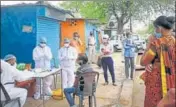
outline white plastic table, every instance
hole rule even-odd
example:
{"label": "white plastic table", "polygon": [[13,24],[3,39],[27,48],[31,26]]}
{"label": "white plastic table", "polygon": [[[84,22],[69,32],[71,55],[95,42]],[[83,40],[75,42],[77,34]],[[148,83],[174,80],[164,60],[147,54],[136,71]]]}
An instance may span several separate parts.
{"label": "white plastic table", "polygon": [[[40,81],[40,94],[42,98],[43,102],[43,107],[45,106],[44,100],[44,96],[45,96],[43,92],[44,92],[44,88],[42,84],[43,83],[43,79],[49,76],[54,75],[55,75],[56,75],[56,78],[58,73],[59,74],[61,75],[61,88],[62,86],[62,70],[59,68],[55,68],[50,71],[46,70],[47,71],[43,71],[39,73],[34,73],[33,77],[39,79]],[[56,89],[56,83],[55,76],[54,76],[54,81],[55,87]]]}

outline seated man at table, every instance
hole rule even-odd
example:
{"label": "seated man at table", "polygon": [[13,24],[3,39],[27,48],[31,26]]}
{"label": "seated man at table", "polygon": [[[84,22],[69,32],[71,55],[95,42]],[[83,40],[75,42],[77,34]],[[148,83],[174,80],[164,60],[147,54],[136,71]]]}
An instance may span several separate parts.
{"label": "seated man at table", "polygon": [[[23,88],[19,88],[14,85],[15,81],[21,81],[30,80],[31,78],[24,75],[24,73],[20,72],[14,67],[13,67],[9,64],[3,60],[1,60],[1,69],[0,71],[1,81],[0,81],[2,85],[0,88],[1,90],[0,89],[1,93],[0,91],[1,95],[0,93],[1,100],[0,98],[1,101],[6,101],[7,99],[6,95],[8,94],[12,100],[13,99],[20,98],[20,102],[21,106],[20,107],[23,107],[24,103],[25,105],[27,94],[27,90]],[[4,107],[17,107],[19,106],[17,106],[19,102],[17,101],[13,101],[15,102],[10,102]],[[6,93],[1,89],[3,86],[4,88],[7,93]]]}
{"label": "seated man at table", "polygon": [[[72,98],[71,94],[75,93],[77,88],[78,88],[78,82],[82,79],[83,79],[82,77],[79,81],[77,77],[82,73],[87,72],[92,72],[93,70],[93,69],[90,65],[89,63],[88,65],[88,59],[86,55],[81,55],[83,56],[79,56],[78,61],[80,66],[77,71],[76,74],[74,86],[70,88],[65,88],[64,91],[65,96],[70,106],[71,107],[76,107],[75,102],[74,104],[73,96]],[[80,88],[81,92],[83,89],[81,86]],[[82,84],[84,84],[83,82]]]}
{"label": "seated man at table", "polygon": [[[33,80],[28,80],[20,82],[15,81],[17,82],[14,84],[18,87],[22,88],[26,88],[28,91],[28,97],[32,97],[34,95],[35,91],[36,82],[35,79],[31,79]],[[10,54],[9,54],[5,56],[4,61],[5,61],[11,65],[12,66],[16,68],[16,57],[14,55]]]}

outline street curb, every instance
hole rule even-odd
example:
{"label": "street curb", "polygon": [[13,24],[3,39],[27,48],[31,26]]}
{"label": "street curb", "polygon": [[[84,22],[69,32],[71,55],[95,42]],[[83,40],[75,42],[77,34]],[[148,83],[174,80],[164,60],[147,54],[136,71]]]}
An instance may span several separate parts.
{"label": "street curb", "polygon": [[132,103],[133,89],[133,80],[126,80],[123,82],[121,94],[120,95],[119,102],[122,107],[132,107]]}

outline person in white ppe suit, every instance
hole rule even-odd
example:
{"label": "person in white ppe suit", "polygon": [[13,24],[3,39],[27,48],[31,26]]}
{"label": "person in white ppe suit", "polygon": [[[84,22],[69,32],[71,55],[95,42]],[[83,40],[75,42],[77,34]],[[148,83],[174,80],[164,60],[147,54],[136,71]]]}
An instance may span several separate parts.
{"label": "person in white ppe suit", "polygon": [[[20,101],[21,107],[23,107],[23,106],[25,103],[27,96],[27,90],[22,88],[19,88],[15,87],[15,81],[21,82],[22,81],[28,80],[31,79],[26,76],[24,76],[23,72],[19,72],[16,68],[12,66],[8,63],[2,60],[1,61],[1,82],[4,87],[9,95],[11,99],[14,99],[19,97],[20,99]],[[13,102],[9,104],[8,103],[6,107],[19,107],[18,104],[18,102]],[[5,101],[6,99],[5,100],[5,96],[6,95],[2,94],[3,93],[1,89],[1,101]]]}
{"label": "person in white ppe suit", "polygon": [[78,52],[77,52],[76,48],[70,46],[70,40],[68,39],[64,39],[64,47],[63,47],[59,50],[59,54],[58,56],[60,61],[60,65],[62,70],[62,79],[63,89],[72,87],[74,83],[75,77],[74,72],[76,68],[75,69],[76,65],[76,60],[78,56]]}
{"label": "person in white ppe suit", "polygon": [[[28,97],[32,97],[34,95],[35,91],[36,84],[36,80],[34,77],[33,79],[25,81],[20,82],[16,82],[16,87],[24,88],[28,90]],[[4,61],[8,63],[13,67],[17,68],[19,71],[24,73],[25,76],[30,76],[30,74],[33,75],[33,72],[29,72],[26,68],[22,70],[23,69],[18,69],[17,67],[16,60],[17,62],[17,58],[12,54],[9,54],[4,57]],[[26,74],[27,73],[29,74]]]}
{"label": "person in white ppe suit", "polygon": [[[51,68],[51,64],[50,62],[52,58],[52,55],[50,47],[47,46],[47,41],[45,37],[41,37],[39,42],[40,42],[38,46],[36,46],[36,47],[33,51],[33,59],[35,62],[35,68],[41,68],[43,70],[50,70]],[[47,77],[43,79],[44,92],[42,92],[46,95],[52,95],[52,93],[51,86],[53,81],[53,77],[51,76]],[[34,95],[34,99],[39,99],[40,97],[40,80],[37,79],[36,84],[36,93]],[[49,99],[47,98],[49,97],[45,96],[46,99]]]}

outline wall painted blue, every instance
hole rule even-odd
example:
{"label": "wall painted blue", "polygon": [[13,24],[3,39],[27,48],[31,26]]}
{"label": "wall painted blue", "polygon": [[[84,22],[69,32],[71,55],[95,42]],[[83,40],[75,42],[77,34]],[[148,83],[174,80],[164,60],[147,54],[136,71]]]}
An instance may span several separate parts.
{"label": "wall painted blue", "polygon": [[[36,42],[40,36],[47,36],[48,40],[48,43],[51,48],[54,58],[56,59],[57,57],[58,50],[59,46],[60,28],[59,21],[53,20],[52,22],[50,18],[50,23],[42,23],[41,21],[40,25],[37,20],[39,16],[45,16],[46,14],[46,9],[48,9],[44,6],[12,6],[10,7],[5,7],[1,8],[1,58],[8,54],[14,54],[17,58],[17,60],[20,64],[21,62],[26,63],[32,63],[32,67],[34,67],[34,62],[32,58],[32,54],[33,50],[37,44],[37,42]],[[32,32],[28,33],[22,32],[23,25],[31,26],[32,28]],[[57,64],[58,64],[58,60],[56,60],[56,63]],[[49,29],[51,34],[48,33]],[[41,27],[40,29],[40,26],[44,26],[46,27]],[[49,24],[51,25],[46,25]],[[50,29],[53,28],[52,30]],[[46,32],[45,30],[46,28]],[[56,34],[57,32],[57,36]],[[52,38],[51,36],[52,34]]]}
{"label": "wall painted blue", "polygon": [[[1,8],[1,58],[8,54],[13,54],[17,57],[17,61],[20,62],[29,63],[33,62],[32,59],[32,51],[36,44],[36,7],[30,6],[21,6],[17,7],[5,7]],[[24,32],[22,32],[23,25],[31,26],[32,28],[32,32],[28,33]]]}
{"label": "wall painted blue", "polygon": [[36,16],[45,16],[46,14],[46,7],[44,6],[36,6]]}
{"label": "wall painted blue", "polygon": [[[96,40],[96,43],[98,43],[98,33],[96,33],[97,27],[86,21],[85,28],[86,28],[85,31],[86,29],[85,34],[86,38],[85,36],[86,40],[86,47],[88,47],[88,38],[90,34],[90,32],[93,32]],[[86,55],[88,52],[88,50],[86,50]],[[97,51],[98,53],[98,49],[96,49]]]}

